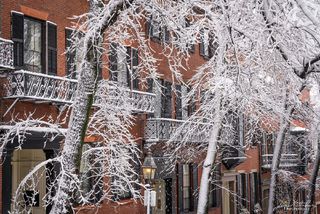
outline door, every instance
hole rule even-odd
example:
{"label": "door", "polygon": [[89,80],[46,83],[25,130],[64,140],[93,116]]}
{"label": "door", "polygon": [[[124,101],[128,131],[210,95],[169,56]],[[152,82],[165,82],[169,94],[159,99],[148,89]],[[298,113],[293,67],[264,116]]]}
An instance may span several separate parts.
{"label": "door", "polygon": [[159,179],[155,181],[155,184],[154,189],[156,192],[156,205],[153,209],[153,214],[166,214],[166,196],[165,181],[161,179]]}
{"label": "door", "polygon": [[268,212],[268,208],[269,194],[269,189],[264,189],[262,195],[263,193],[262,204],[263,213],[267,213]]}
{"label": "door", "polygon": [[223,214],[236,214],[236,209],[235,202],[236,204],[235,195],[236,195],[235,192],[236,189],[235,184],[236,184],[235,180],[230,180],[232,181],[223,181],[222,200],[222,208]]}
{"label": "door", "polygon": [[[46,160],[45,154],[43,150],[37,149],[25,149],[23,150],[17,150],[13,152],[12,165],[12,195],[14,196],[19,184],[32,169],[39,163]],[[45,169],[41,169],[39,174],[37,176],[39,179],[36,188],[26,188],[23,193],[19,199],[21,202],[27,206],[32,207],[31,214],[41,214],[46,213],[43,203],[41,199],[45,196],[46,190],[46,184]],[[27,198],[35,194],[35,199],[34,204]]]}
{"label": "door", "polygon": [[165,180],[165,196],[166,208],[165,206],[166,211],[165,214],[172,214],[172,178],[168,178],[166,179]]}

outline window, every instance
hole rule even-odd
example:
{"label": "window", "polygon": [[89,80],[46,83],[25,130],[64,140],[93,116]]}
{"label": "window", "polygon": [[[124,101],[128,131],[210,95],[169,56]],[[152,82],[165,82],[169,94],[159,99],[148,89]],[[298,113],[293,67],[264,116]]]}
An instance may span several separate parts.
{"label": "window", "polygon": [[[132,197],[132,193],[130,191],[128,187],[126,187],[126,183],[119,178],[120,177],[114,176],[112,178],[112,185],[116,190],[112,192],[113,194],[113,200],[116,201],[117,201],[130,198]],[[119,187],[121,187],[121,191],[120,189]]]}
{"label": "window", "polygon": [[172,113],[171,109],[172,101],[172,85],[170,82],[162,80],[162,84],[163,88],[162,87],[161,104],[161,117],[166,118],[172,118]]}
{"label": "window", "polygon": [[252,172],[251,174],[250,172],[250,176],[251,186],[250,184],[251,194],[250,200],[251,206],[251,210],[256,210],[261,209],[260,202],[260,191],[259,176],[258,172]]}
{"label": "window", "polygon": [[14,66],[19,68],[23,66],[23,54],[24,46],[23,48],[24,40],[24,23],[23,14],[17,13],[12,13],[12,39],[14,43]]}
{"label": "window", "polygon": [[193,211],[196,209],[197,201],[197,197],[195,197],[197,189],[198,189],[198,169],[196,164],[191,163],[189,164],[179,164],[178,167],[178,205],[179,213],[190,212],[188,211]]}
{"label": "window", "polygon": [[221,207],[223,211],[223,213],[233,214],[237,214],[238,212],[236,211],[237,205],[239,202],[238,200],[239,198],[235,191],[236,189],[236,181],[235,181],[233,176],[225,176],[222,181],[221,196]]}
{"label": "window", "polygon": [[[188,103],[187,110],[187,115],[190,117],[196,110],[196,100],[193,98],[191,98]],[[192,88],[187,88],[187,93],[190,93],[191,89]]]}
{"label": "window", "polygon": [[57,29],[56,25],[50,22],[47,22],[24,16],[22,13],[12,12],[12,39],[14,43],[14,64],[17,68],[21,68],[25,69],[29,71],[46,73],[51,74],[57,74]]}
{"label": "window", "polygon": [[118,44],[116,43],[112,43],[110,44],[109,57],[109,80],[114,81],[118,81],[118,67],[117,50]]}
{"label": "window", "polygon": [[84,195],[88,198],[91,203],[99,202],[103,194],[103,178],[100,173],[99,169],[101,169],[101,163],[97,160],[97,156],[92,153],[88,153],[88,152],[94,145],[94,143],[85,143],[82,148],[82,155],[79,172],[80,172],[81,186]]}
{"label": "window", "polygon": [[261,213],[268,213],[268,209],[269,193],[269,189],[264,189],[263,191],[262,204],[262,208],[263,212]]}
{"label": "window", "polygon": [[57,26],[51,23],[47,23],[47,32],[48,36],[47,41],[48,46],[47,49],[48,60],[47,62],[48,68],[47,72],[49,73],[47,74],[56,74],[57,72]]}
{"label": "window", "polygon": [[190,210],[191,198],[191,183],[190,168],[189,164],[183,164],[183,198],[183,210],[188,211]]}
{"label": "window", "polygon": [[[272,155],[273,153],[274,147],[276,139],[276,133],[270,133],[272,132],[268,133],[264,132],[262,134],[263,137],[261,147],[263,156],[264,155],[269,155],[267,154]],[[270,158],[272,158],[271,155]]]}
{"label": "window", "polygon": [[111,43],[110,47],[109,58],[109,65],[110,75],[109,79],[113,81],[117,81],[122,84],[129,87],[135,89],[139,89],[138,70],[139,57],[138,54],[138,49],[130,47],[124,47],[116,43]]}
{"label": "window", "polygon": [[[193,43],[189,43],[188,42],[187,47],[189,51],[189,52],[194,53],[195,49],[195,45]],[[186,28],[190,27],[191,24],[189,19],[185,19],[185,26]]]}
{"label": "window", "polygon": [[161,35],[161,29],[159,21],[158,21],[154,19],[152,19],[151,22],[151,27],[150,36],[154,38],[160,39]]}
{"label": "window", "polygon": [[206,59],[208,59],[215,55],[218,45],[218,44],[215,37],[213,33],[209,32],[209,30],[207,29],[202,29],[200,33],[200,40],[201,38],[200,47],[200,55],[204,57]]}
{"label": "window", "polygon": [[39,72],[41,72],[41,65],[42,67],[41,60],[41,43],[42,45],[41,36],[41,22],[26,18],[24,20],[24,64],[26,69],[30,71]]}
{"label": "window", "polygon": [[247,186],[248,188],[248,183],[247,183],[249,179],[248,180],[248,175],[245,173],[239,173],[241,174],[237,175],[237,193],[240,198],[239,201],[240,201],[238,205],[238,209],[240,213],[243,211],[248,210],[248,206],[247,199],[249,195],[248,196],[248,191]]}
{"label": "window", "polygon": [[147,92],[152,93],[154,92],[153,88],[154,82],[152,78],[148,78],[147,81]]}
{"label": "window", "polygon": [[227,116],[227,123],[231,125],[229,129],[227,134],[233,133],[233,142],[229,142],[230,144],[242,147],[243,145],[244,147],[244,124],[243,115],[242,113],[232,112],[230,111]]}
{"label": "window", "polygon": [[[182,48],[186,48],[184,49],[192,53],[193,53],[195,49],[195,45],[192,42],[191,43],[189,38],[185,38],[185,37],[183,38],[184,40],[180,41],[181,39],[179,35],[180,34],[175,34],[175,36],[180,44],[185,44],[186,46]],[[183,30],[191,26],[190,20],[186,18],[181,20],[181,26],[183,29],[181,30]],[[186,41],[186,39],[187,39],[189,40]]]}
{"label": "window", "polygon": [[79,172],[80,170],[80,175],[82,182],[82,187],[83,191],[87,193],[90,192],[91,187],[92,183],[90,182],[90,178],[89,171],[90,165],[89,158],[85,155],[83,154],[91,147],[87,143],[83,145],[82,150],[82,154],[80,166]]}
{"label": "window", "polygon": [[134,89],[139,89],[138,69],[139,59],[138,53],[138,49],[129,47],[127,47],[127,66],[126,64],[127,70],[127,79],[128,87]]}
{"label": "window", "polygon": [[66,54],[66,67],[67,75],[73,77],[71,78],[75,78],[75,72],[74,74],[75,68],[75,61],[76,55],[75,51],[71,51],[70,49],[72,44],[72,36],[73,30],[71,29],[65,29],[65,36]]}
{"label": "window", "polygon": [[[186,98],[187,94],[187,87],[185,86],[180,85],[176,85],[175,95],[175,118],[179,120],[185,120],[189,116],[195,111],[195,101],[193,100],[189,102],[193,104],[188,105],[187,102]],[[189,109],[189,113],[188,115],[188,111]]]}
{"label": "window", "polygon": [[[128,199],[136,196],[134,192],[139,191],[141,187],[138,183],[140,183],[141,165],[138,154],[132,153],[130,151],[130,157],[133,159],[128,160],[130,166],[134,171],[136,173],[132,173],[131,176],[132,181],[138,181],[133,183],[124,179],[123,177],[119,176],[117,172],[118,172],[116,168],[113,168],[113,170],[111,178],[111,189],[112,199],[115,201],[123,200],[124,199]],[[133,191],[132,188],[131,190],[129,185],[132,185]],[[113,155],[114,153],[110,154]],[[117,157],[114,158],[118,159]]]}
{"label": "window", "polygon": [[219,207],[221,203],[221,184],[220,165],[216,166],[211,176],[211,180],[209,188],[209,194],[208,203],[209,207]]}
{"label": "window", "polygon": [[156,16],[151,16],[146,22],[146,28],[147,36],[151,39],[158,42],[168,42],[170,37],[169,32],[166,26],[161,25],[160,19],[155,17]]}
{"label": "window", "polygon": [[175,115],[176,119],[182,120],[180,119],[182,119],[182,90],[181,85],[176,85],[176,89],[175,110]]}
{"label": "window", "polygon": [[200,50],[200,54],[205,57],[208,57],[209,59],[209,34],[208,30],[204,29],[202,30],[201,31],[201,37]]}

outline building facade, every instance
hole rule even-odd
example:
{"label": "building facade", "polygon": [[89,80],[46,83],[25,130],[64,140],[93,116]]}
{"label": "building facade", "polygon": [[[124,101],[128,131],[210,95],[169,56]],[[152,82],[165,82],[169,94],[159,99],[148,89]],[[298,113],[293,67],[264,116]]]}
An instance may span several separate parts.
{"label": "building facade", "polygon": [[[70,72],[73,57],[63,54],[70,45],[69,40],[72,30],[71,15],[79,15],[89,10],[88,0],[50,1],[35,0],[31,1],[17,0],[1,0],[0,5],[0,103],[0,133],[4,134],[7,130],[12,128],[12,118],[23,120],[28,119],[27,114],[32,113],[32,118],[42,118],[62,124],[59,128],[64,132],[67,128],[67,122],[59,121],[59,115],[63,114],[63,105],[71,103],[77,83]],[[118,59],[127,58],[117,51],[117,44],[112,44],[109,60],[111,75],[106,69],[102,69],[102,77],[120,82],[132,89],[137,101],[143,99],[147,102],[143,105],[136,105],[135,122],[132,132],[142,150],[152,144],[153,152],[158,168],[154,185],[157,195],[156,205],[153,209],[153,214],[195,213],[197,206],[197,191],[199,187],[201,175],[201,165],[197,165],[200,161],[177,164],[174,171],[170,173],[162,173],[166,167],[164,157],[156,146],[167,141],[174,132],[193,111],[196,106],[184,107],[182,99],[189,89],[181,85],[175,85],[176,93],[172,89],[172,79],[166,60],[161,61],[158,67],[159,72],[163,74],[163,79],[159,80],[164,89],[160,92],[150,84],[147,90],[150,94],[138,92],[146,89],[141,87],[137,79],[129,80],[126,72],[121,72],[121,64]],[[245,143],[243,123],[241,120],[237,123],[239,134],[234,146],[223,148],[228,152],[228,156],[222,156],[214,173],[214,181],[210,185],[208,211],[213,214],[258,213],[266,213],[267,207],[271,163],[276,133],[271,131],[261,134],[262,137],[249,144]],[[5,155],[1,169],[0,182],[1,180],[0,210],[6,214],[11,208],[11,198],[19,183],[36,164],[58,154],[64,138],[56,137],[53,141],[45,129],[29,129],[29,133],[21,146],[16,138],[5,149]],[[292,145],[289,139],[281,159],[280,167],[292,170],[303,176],[307,166],[304,149],[300,145]],[[134,201],[129,194],[120,198],[122,205],[108,201],[100,205],[98,213],[145,213],[145,208],[140,201]],[[51,207],[43,208],[41,199],[47,191],[47,186],[54,175],[50,172],[56,170],[54,165],[47,165],[48,177],[40,181],[37,199],[37,203],[33,205],[33,213],[49,213]],[[189,65],[191,70],[204,63],[210,56],[210,47],[205,47],[206,41],[193,45],[191,55],[193,64]],[[157,54],[162,51],[161,39],[168,39],[166,34],[156,31],[150,32],[149,26],[155,23],[147,23],[145,29],[150,38],[150,44]],[[288,206],[291,213],[301,213],[299,207],[305,200],[304,190],[297,190],[292,197],[297,199]],[[131,66],[136,66],[139,62],[137,48],[127,47],[126,53],[129,53]],[[78,209],[83,213],[95,213],[97,208],[89,205]],[[206,143],[202,136],[194,136],[194,142]],[[303,131],[292,130],[290,134],[303,136]],[[188,79],[192,76],[189,71],[184,78]],[[26,195],[34,193],[26,191]],[[306,143],[302,137],[300,141]]]}

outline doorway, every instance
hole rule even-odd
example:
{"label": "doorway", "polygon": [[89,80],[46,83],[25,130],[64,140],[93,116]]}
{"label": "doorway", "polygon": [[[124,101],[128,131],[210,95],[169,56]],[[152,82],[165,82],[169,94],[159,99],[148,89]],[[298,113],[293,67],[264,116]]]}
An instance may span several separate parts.
{"label": "doorway", "polygon": [[222,182],[223,187],[222,194],[222,208],[223,214],[236,214],[236,197],[235,199],[236,193],[235,195],[236,188],[236,184],[235,180],[227,180]]}
{"label": "doorway", "polygon": [[[24,149],[22,150],[14,150],[11,163],[12,165],[12,196],[14,196],[17,189],[20,183],[31,170],[38,164],[46,160],[45,152],[41,149]],[[39,178],[36,188],[30,189],[26,189],[22,195],[20,200],[23,201],[23,204],[29,207],[32,207],[32,214],[41,214],[46,213],[46,208],[45,210],[44,204],[42,200],[46,193],[46,178],[45,169],[43,169],[43,172]],[[29,197],[34,196],[35,201],[31,201]]]}
{"label": "doorway", "polygon": [[154,185],[154,189],[156,192],[156,206],[153,208],[152,213],[155,214],[172,214],[172,178],[168,178],[164,179],[160,179],[156,180]]}

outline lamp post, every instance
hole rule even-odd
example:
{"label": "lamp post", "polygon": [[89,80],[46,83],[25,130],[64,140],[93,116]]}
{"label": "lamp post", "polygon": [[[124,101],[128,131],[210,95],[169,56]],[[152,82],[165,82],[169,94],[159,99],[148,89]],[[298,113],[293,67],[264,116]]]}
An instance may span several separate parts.
{"label": "lamp post", "polygon": [[155,172],[157,168],[157,167],[153,158],[150,151],[148,151],[147,155],[145,158],[142,166],[144,179],[147,184],[146,186],[147,188],[147,192],[146,190],[147,196],[147,214],[150,214],[151,198],[151,182],[154,178],[155,176]]}

